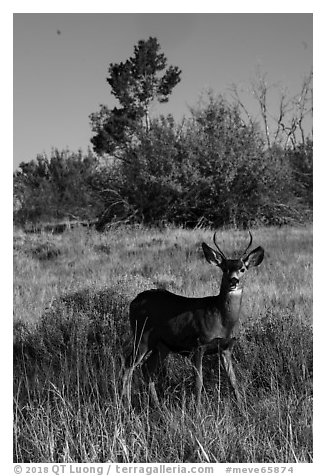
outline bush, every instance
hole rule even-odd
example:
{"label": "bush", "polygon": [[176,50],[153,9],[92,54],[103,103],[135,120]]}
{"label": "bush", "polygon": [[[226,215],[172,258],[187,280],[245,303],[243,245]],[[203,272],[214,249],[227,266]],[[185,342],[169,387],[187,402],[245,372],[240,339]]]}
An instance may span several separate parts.
{"label": "bush", "polygon": [[258,126],[254,123],[244,124],[238,106],[228,103],[222,96],[216,99],[210,95],[208,103],[192,110],[192,117],[184,125],[181,131],[171,117],[153,121],[149,133],[139,133],[137,145],[125,151],[122,160],[116,161],[110,171],[110,175],[102,176],[102,188],[107,192],[102,197],[105,204],[105,212],[102,217],[102,225],[115,219],[129,219],[150,224],[169,222],[190,226],[204,223],[216,227],[226,225],[241,227],[263,224],[271,225],[303,221],[306,216],[306,198],[299,191],[291,154],[276,145],[266,151]]}
{"label": "bush", "polygon": [[216,98],[209,94],[208,101],[191,110],[191,117],[180,126],[169,116],[153,120],[149,131],[137,125],[131,141],[121,145],[117,157],[110,156],[105,164],[89,152],[85,157],[65,151],[54,151],[50,158],[38,156],[36,161],[21,164],[14,177],[15,212],[14,219],[17,224],[60,219],[70,217],[89,220],[100,217],[97,226],[100,231],[108,222],[135,222],[152,225],[166,222],[194,227],[198,225],[244,227],[302,222],[310,218],[312,207],[312,142],[308,141],[292,150],[285,150],[275,144],[266,150],[261,130],[255,122],[244,123],[238,105],[229,103],[221,96]]}
{"label": "bush", "polygon": [[19,225],[67,218],[92,219],[98,214],[98,205],[95,192],[91,188],[89,183],[97,164],[97,160],[90,151],[85,157],[80,151],[76,154],[68,150],[60,151],[55,149],[49,158],[45,155],[38,155],[35,161],[20,164],[19,168],[14,174],[14,196],[15,200],[14,217],[14,222]]}

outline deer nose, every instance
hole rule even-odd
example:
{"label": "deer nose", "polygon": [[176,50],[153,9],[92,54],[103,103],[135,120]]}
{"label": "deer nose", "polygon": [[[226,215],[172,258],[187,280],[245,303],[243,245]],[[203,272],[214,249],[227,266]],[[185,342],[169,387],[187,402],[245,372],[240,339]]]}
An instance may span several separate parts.
{"label": "deer nose", "polygon": [[238,282],[239,284],[239,279],[238,279],[234,277],[230,279],[230,285],[233,286],[237,286]]}

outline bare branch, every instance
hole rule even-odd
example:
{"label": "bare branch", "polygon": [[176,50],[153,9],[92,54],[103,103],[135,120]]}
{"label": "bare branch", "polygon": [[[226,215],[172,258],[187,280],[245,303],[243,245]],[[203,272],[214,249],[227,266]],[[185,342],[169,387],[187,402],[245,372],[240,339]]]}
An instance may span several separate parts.
{"label": "bare branch", "polygon": [[233,83],[230,88],[231,93],[233,94],[232,98],[234,99],[244,112],[248,119],[250,124],[252,125],[254,122],[251,115],[248,110],[245,106],[242,100],[241,100],[239,92],[236,84]]}
{"label": "bare branch", "polygon": [[264,126],[265,132],[268,148],[272,147],[271,146],[270,133],[267,114],[268,109],[267,104],[267,95],[270,87],[268,85],[266,79],[266,73],[263,74],[262,75],[258,69],[257,75],[257,79],[252,81],[252,93],[258,102]]}

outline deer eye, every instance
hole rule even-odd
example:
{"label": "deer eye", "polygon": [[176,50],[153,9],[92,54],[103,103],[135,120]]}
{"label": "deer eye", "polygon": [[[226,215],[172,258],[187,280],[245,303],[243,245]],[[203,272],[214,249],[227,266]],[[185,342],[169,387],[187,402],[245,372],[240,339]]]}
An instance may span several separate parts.
{"label": "deer eye", "polygon": [[241,268],[240,271],[242,273],[244,273],[245,272],[245,268]]}

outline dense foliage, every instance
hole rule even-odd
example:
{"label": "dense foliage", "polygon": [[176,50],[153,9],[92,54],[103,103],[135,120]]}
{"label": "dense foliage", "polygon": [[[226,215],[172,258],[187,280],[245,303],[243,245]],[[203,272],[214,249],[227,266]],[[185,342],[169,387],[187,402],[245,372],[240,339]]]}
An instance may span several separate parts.
{"label": "dense foliage", "polygon": [[53,150],[50,156],[44,155],[38,155],[35,161],[21,163],[19,168],[14,174],[14,220],[16,224],[22,224],[64,219],[69,218],[90,219],[99,212],[99,205],[94,192],[89,185],[98,165],[98,159],[89,151],[87,155],[83,155],[81,151],[74,153],[67,150],[61,151]]}
{"label": "dense foliage", "polygon": [[115,220],[126,220],[154,224],[164,221],[193,226],[201,222],[215,226],[231,224],[235,226],[247,226],[255,224],[279,224],[305,220],[312,208],[312,142],[308,141],[294,149],[283,149],[276,145],[267,150],[258,126],[244,123],[237,105],[228,102],[222,97],[209,99],[207,103],[193,110],[190,119],[181,126],[170,117],[162,117],[152,121],[149,132],[140,127],[137,131],[137,141],[132,147],[128,147],[119,158],[99,159],[90,152],[85,156],[67,151],[53,151],[51,157],[38,156],[36,161],[21,164],[14,177],[16,205],[15,221],[21,223],[76,217],[92,219],[100,215],[100,226]]}

